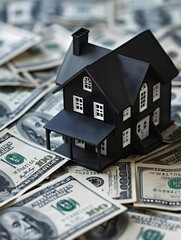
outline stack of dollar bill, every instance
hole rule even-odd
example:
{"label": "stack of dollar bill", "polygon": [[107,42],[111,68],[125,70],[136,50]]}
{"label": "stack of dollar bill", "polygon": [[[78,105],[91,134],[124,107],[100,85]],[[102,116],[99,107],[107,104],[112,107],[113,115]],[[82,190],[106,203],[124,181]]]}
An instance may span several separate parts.
{"label": "stack of dollar bill", "polygon": [[101,0],[85,1],[77,0],[73,1],[67,0],[0,0],[0,7],[0,239],[27,240],[73,240],[143,240],[180,239],[181,227],[181,74],[172,81],[171,117],[174,123],[162,133],[163,143],[161,147],[146,155],[131,155],[125,159],[121,159],[116,163],[101,172],[97,172],[72,163],[68,158],[53,151],[63,142],[63,137],[53,132],[51,136],[51,151],[46,149],[46,139],[44,125],[63,108],[63,95],[62,90],[53,94],[56,76],[71,41],[71,33],[81,27],[90,29],[90,42],[110,49],[114,49],[145,29],[151,29],[164,49],[181,72],[181,22],[180,18],[181,4],[180,0],[155,0],[151,1],[133,0]]}

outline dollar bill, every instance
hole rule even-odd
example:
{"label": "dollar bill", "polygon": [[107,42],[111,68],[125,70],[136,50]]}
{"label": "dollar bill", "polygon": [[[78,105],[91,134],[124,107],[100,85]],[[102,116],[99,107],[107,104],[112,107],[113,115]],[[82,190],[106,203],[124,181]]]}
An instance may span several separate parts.
{"label": "dollar bill", "polygon": [[0,65],[2,65],[7,62],[11,59],[38,43],[41,40],[40,36],[26,30],[15,27],[1,22],[0,25]]}
{"label": "dollar bill", "polygon": [[64,58],[66,52],[68,48],[68,42],[69,44],[71,39],[70,36],[70,32],[64,28],[60,26],[56,28],[53,26],[48,28],[42,37],[42,41],[25,52],[18,56],[10,62],[8,63],[8,67],[14,72],[33,71],[46,69],[54,67],[60,66]]}
{"label": "dollar bill", "polygon": [[179,72],[179,73],[172,81],[172,86],[175,87],[181,87],[181,72]]}
{"label": "dollar bill", "polygon": [[56,170],[69,160],[66,158],[53,152],[47,150],[38,146],[33,145],[33,144],[18,138],[6,129],[0,133],[0,166],[1,164],[0,173],[0,207],[4,205],[10,201],[16,198],[40,182],[47,177],[54,171]]}
{"label": "dollar bill", "polygon": [[23,77],[13,73],[7,68],[3,66],[4,67],[0,67],[0,86],[20,86],[31,87],[35,87],[36,85],[31,81],[30,81]]}
{"label": "dollar bill", "polygon": [[[69,240],[74,239],[85,232],[98,225],[122,213],[126,210],[126,207],[117,204],[113,201],[97,191],[90,186],[82,183],[80,179],[69,174],[68,174],[49,183],[24,195],[10,207],[5,209],[0,212],[0,225],[5,233],[5,231],[12,237],[19,239],[21,238],[26,239],[46,239]],[[9,227],[19,222],[22,217],[24,222],[25,223],[29,224],[29,230],[25,232],[21,231],[21,234],[16,227]]]}
{"label": "dollar bill", "polygon": [[139,163],[136,165],[137,197],[137,201],[134,206],[163,209],[173,211],[179,211],[181,208],[181,169],[180,165],[169,166],[163,165],[157,165],[151,164]]}
{"label": "dollar bill", "polygon": [[171,107],[171,117],[174,122],[179,125],[181,125],[181,91],[180,87],[172,87],[172,92]]}
{"label": "dollar bill", "polygon": [[171,143],[175,141],[181,140],[181,126],[180,126],[176,124],[171,124],[173,125],[169,125],[171,126],[169,127],[161,133],[162,137],[162,141],[167,143]]}
{"label": "dollar bill", "polygon": [[158,39],[161,45],[164,49],[166,52],[170,57],[178,69],[181,70],[181,53],[180,55],[181,47],[181,25],[175,25],[167,28]]}
{"label": "dollar bill", "polygon": [[126,32],[137,34],[139,32],[144,30],[149,29],[156,34],[161,30],[162,31],[165,27],[165,29],[169,26],[173,26],[179,22],[180,22],[180,10],[181,8],[180,1],[160,2],[162,3],[154,4],[153,1],[148,1],[134,1],[134,3],[132,3],[132,8],[128,9],[126,10],[128,11],[123,11],[121,7],[117,7],[115,13],[115,23],[117,27],[118,28],[123,30]]}
{"label": "dollar bill", "polygon": [[38,71],[31,71],[29,72],[25,71],[21,73],[24,78],[25,78],[37,86],[42,84],[46,82],[51,82],[49,83],[53,82],[53,83],[55,82],[58,70],[59,67],[55,67],[55,68],[46,69]]}
{"label": "dollar bill", "polygon": [[[26,139],[44,147],[46,147],[46,138],[45,129],[43,128],[45,124],[63,108],[63,92],[61,91],[57,92],[54,94],[52,94],[53,89],[55,89],[55,84],[53,84],[46,95],[42,98],[26,113],[10,126],[9,127],[10,131],[17,135],[25,140],[27,140]],[[51,135],[51,146],[53,150],[63,143],[63,139],[62,138],[59,134],[53,133]]]}
{"label": "dollar bill", "polygon": [[134,240],[132,239],[141,240],[149,240],[153,239],[162,240],[168,240],[173,239],[178,240],[180,239],[181,223],[181,218],[179,214],[174,214],[145,210],[133,208],[129,208],[126,212],[122,214],[117,216],[82,235],[76,240],[111,240],[109,239],[118,240]]}
{"label": "dollar bill", "polygon": [[41,85],[41,86],[32,90],[30,88],[22,87],[8,86],[10,87],[0,87],[0,130],[4,129],[6,127],[11,123],[16,120],[32,107],[35,103],[43,97],[48,92],[51,87],[47,84],[43,85]]}
{"label": "dollar bill", "polygon": [[97,172],[93,170],[87,169],[87,168],[75,165],[68,165],[64,166],[67,172],[73,175],[80,175],[84,182],[88,181],[103,192],[107,194],[113,199],[122,204],[125,203],[131,203],[136,201],[135,180],[135,170],[134,165],[136,164],[129,162],[131,161],[124,161],[124,162],[120,160],[116,164],[112,166],[107,168],[101,172]]}
{"label": "dollar bill", "polygon": [[149,164],[174,165],[179,165],[181,161],[181,141],[179,140],[171,144],[166,145],[166,146],[159,149],[153,154],[144,158],[141,159],[140,162]]}

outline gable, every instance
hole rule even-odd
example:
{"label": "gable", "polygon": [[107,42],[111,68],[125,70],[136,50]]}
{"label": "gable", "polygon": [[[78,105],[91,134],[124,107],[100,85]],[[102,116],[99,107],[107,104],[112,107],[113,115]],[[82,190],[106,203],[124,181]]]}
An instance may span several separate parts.
{"label": "gable", "polygon": [[85,43],[82,48],[81,51],[81,56],[73,55],[73,44],[72,42],[63,61],[62,65],[61,65],[57,75],[56,84],[61,86],[62,85],[72,78],[72,77],[88,65],[94,62],[98,59],[102,57],[111,51],[111,50],[94,45],[89,43]]}
{"label": "gable", "polygon": [[86,69],[93,80],[112,105],[116,112],[119,112],[131,105],[133,105],[139,92],[141,86],[149,66],[149,64],[133,59],[123,56],[111,53],[94,63],[86,67]]}
{"label": "gable", "polygon": [[125,56],[143,61],[151,64],[165,82],[171,81],[178,73],[178,71],[171,60],[167,54],[161,46],[150,30],[148,30],[141,33],[113,51],[118,54],[124,55]]}

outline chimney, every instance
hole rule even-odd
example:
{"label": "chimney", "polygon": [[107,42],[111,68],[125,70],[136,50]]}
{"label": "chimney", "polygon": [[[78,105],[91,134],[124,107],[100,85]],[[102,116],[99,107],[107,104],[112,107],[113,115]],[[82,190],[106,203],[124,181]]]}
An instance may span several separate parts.
{"label": "chimney", "polygon": [[79,30],[72,34],[73,40],[73,54],[79,56],[81,53],[81,49],[84,43],[88,43],[88,36],[89,30],[82,28],[79,29]]}

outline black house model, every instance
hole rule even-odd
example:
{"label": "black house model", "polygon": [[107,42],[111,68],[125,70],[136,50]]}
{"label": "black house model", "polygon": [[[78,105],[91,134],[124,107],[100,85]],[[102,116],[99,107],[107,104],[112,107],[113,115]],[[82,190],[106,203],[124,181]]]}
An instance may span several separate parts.
{"label": "black house model", "polygon": [[171,81],[178,73],[177,69],[151,32],[148,30],[141,33],[129,41],[114,50],[106,49],[88,42],[88,30],[81,28],[73,34],[73,40],[68,50],[62,65],[59,70],[56,82],[59,86],[57,91],[63,88],[64,100],[64,110],[61,111],[45,125],[47,141],[47,148],[50,149],[50,136],[51,131],[59,133],[64,137],[65,143],[55,150],[84,166],[99,171],[116,162],[121,158],[126,157],[131,154],[145,154],[157,147],[161,144],[162,140],[160,132],[168,127],[171,123]]}

